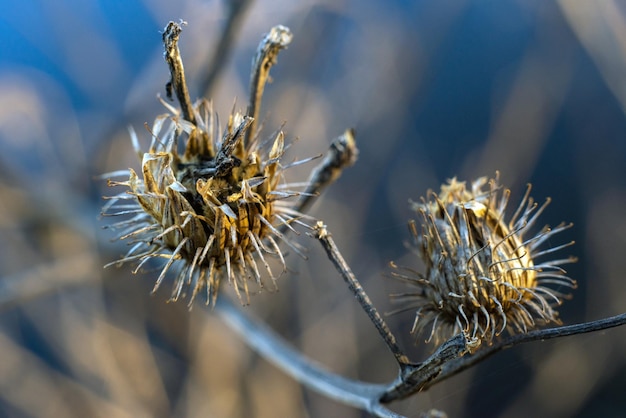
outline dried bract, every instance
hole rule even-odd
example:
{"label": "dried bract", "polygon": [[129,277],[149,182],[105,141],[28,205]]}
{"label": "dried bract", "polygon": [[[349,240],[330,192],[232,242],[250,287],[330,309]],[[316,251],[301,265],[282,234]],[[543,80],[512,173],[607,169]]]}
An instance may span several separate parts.
{"label": "dried bract", "polygon": [[401,310],[417,310],[412,333],[419,333],[430,327],[427,341],[433,340],[437,345],[452,335],[463,331],[471,338],[490,344],[492,340],[506,329],[513,333],[524,333],[538,325],[549,323],[560,323],[555,307],[568,295],[561,292],[562,288],[575,288],[576,283],[568,277],[561,266],[576,261],[572,257],[542,261],[543,257],[574,243],[541,249],[554,235],[568,228],[572,224],[562,224],[553,229],[546,226],[534,235],[529,235],[539,216],[549,203],[549,198],[540,207],[530,196],[530,184],[514,215],[506,222],[505,214],[511,191],[500,187],[497,174],[495,179],[479,178],[467,189],[465,183],[452,179],[441,187],[441,193],[429,192],[427,199],[411,205],[420,218],[421,229],[412,220],[408,225],[413,238],[413,249],[426,265],[425,273],[392,264],[394,268],[392,275],[416,287],[415,291],[392,296],[405,303]]}

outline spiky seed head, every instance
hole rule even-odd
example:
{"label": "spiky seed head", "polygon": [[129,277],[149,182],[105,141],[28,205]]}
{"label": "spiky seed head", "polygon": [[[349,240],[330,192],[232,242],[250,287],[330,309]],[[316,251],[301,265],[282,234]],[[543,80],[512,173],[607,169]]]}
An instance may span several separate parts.
{"label": "spiky seed head", "polygon": [[[136,272],[149,260],[157,258],[166,260],[153,289],[158,288],[170,270],[176,272],[171,299],[176,301],[190,289],[190,306],[198,293],[205,288],[207,303],[215,302],[220,283],[225,278],[232,283],[239,300],[249,303],[248,278],[263,286],[262,274],[265,270],[275,284],[276,275],[272,271],[268,258],[278,258],[285,271],[284,257],[276,241],[277,237],[290,245],[295,252],[302,254],[298,246],[285,239],[283,231],[303,218],[295,203],[284,200],[301,195],[285,182],[283,175],[286,165],[280,164],[285,148],[283,132],[279,131],[266,141],[260,141],[253,117],[259,111],[263,87],[278,51],[285,48],[291,39],[290,30],[281,26],[274,27],[260,44],[260,61],[253,66],[252,75],[262,73],[263,77],[254,77],[247,115],[233,111],[222,134],[210,102],[201,99],[193,105],[189,98],[178,42],[184,23],[168,22],[163,34],[164,56],[170,70],[171,78],[166,87],[169,99],[175,92],[181,110],[162,102],[170,112],[156,118],[151,130],[151,144],[147,152],[142,152],[137,135],[131,131],[133,145],[141,160],[141,171],[138,175],[133,169],[120,173],[128,177],[127,181],[110,181],[110,185],[125,186],[127,191],[111,198],[103,212],[110,215],[130,215],[130,218],[113,224],[112,228],[120,229],[119,238],[133,244],[127,254],[115,263],[137,262]],[[265,56],[271,52],[270,62]]]}
{"label": "spiky seed head", "polygon": [[425,272],[421,273],[406,267],[399,267],[392,263],[392,275],[410,284],[416,290],[392,296],[405,304],[401,310],[417,310],[412,332],[419,335],[426,330],[427,341],[433,340],[438,345],[447,338],[462,331],[477,342],[490,344],[496,336],[507,330],[511,333],[523,333],[536,326],[548,323],[560,323],[555,307],[568,295],[562,292],[563,288],[576,288],[576,282],[569,278],[561,266],[575,261],[573,257],[554,259],[543,257],[574,243],[545,248],[550,238],[573,225],[562,224],[552,230],[546,226],[535,234],[531,234],[539,216],[549,203],[549,198],[540,207],[530,196],[530,185],[515,212],[507,219],[506,211],[511,191],[500,187],[497,172],[494,179],[480,178],[468,186],[454,178],[443,185],[439,194],[430,191],[420,203],[411,202],[412,209],[417,213],[419,227],[414,220],[408,224],[413,239],[412,247],[425,264]]}
{"label": "spiky seed head", "polygon": [[[233,284],[239,298],[246,304],[249,300],[248,278],[263,286],[262,276],[268,275],[274,283],[277,276],[271,269],[268,258],[277,258],[285,269],[284,259],[276,239],[285,239],[281,229],[303,218],[285,199],[300,195],[284,181],[284,167],[281,162],[285,149],[283,132],[278,132],[268,141],[262,143],[257,139],[244,146],[242,139],[252,120],[238,113],[231,114],[226,129],[221,136],[217,134],[216,119],[210,102],[200,99],[193,108],[197,125],[181,118],[178,110],[163,102],[171,112],[156,119],[151,129],[152,141],[147,153],[140,152],[137,135],[131,130],[131,136],[137,152],[141,157],[141,174],[129,168],[127,181],[108,181],[111,186],[125,186],[128,190],[113,197],[103,212],[110,215],[128,215],[132,216],[111,226],[121,231],[118,238],[129,242],[132,246],[126,255],[115,263],[138,262],[135,272],[150,259],[165,259],[166,263],[157,279],[154,290],[158,288],[170,269],[176,271],[171,299],[176,301],[187,289],[191,290],[190,304],[202,288],[206,289],[207,303],[214,302],[221,282],[225,278]],[[287,241],[297,253],[300,247]]]}

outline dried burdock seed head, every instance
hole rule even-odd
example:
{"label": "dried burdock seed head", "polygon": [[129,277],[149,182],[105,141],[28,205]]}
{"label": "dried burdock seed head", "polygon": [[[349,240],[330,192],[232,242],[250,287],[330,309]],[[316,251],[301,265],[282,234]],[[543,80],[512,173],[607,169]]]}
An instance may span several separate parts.
{"label": "dried burdock seed head", "polygon": [[415,291],[392,296],[405,304],[401,310],[417,310],[412,332],[417,334],[426,331],[427,341],[433,340],[437,345],[454,334],[462,331],[477,342],[490,344],[492,340],[506,329],[511,333],[524,333],[538,325],[560,322],[555,308],[567,295],[561,290],[577,287],[575,282],[567,276],[561,265],[574,262],[575,258],[549,259],[545,257],[574,243],[540,249],[555,235],[573,225],[562,224],[553,229],[546,226],[534,235],[530,234],[540,215],[549,203],[549,198],[540,206],[530,197],[530,184],[516,211],[508,220],[505,214],[511,191],[500,187],[497,173],[494,179],[480,178],[472,183],[469,189],[455,178],[442,186],[439,194],[432,192],[420,203],[412,203],[412,207],[417,213],[421,227],[411,220],[409,227],[413,240],[412,247],[425,264],[425,274],[393,264],[392,275],[415,287]]}
{"label": "dried burdock seed head", "polygon": [[[247,115],[234,112],[229,116],[226,128],[221,134],[210,102],[202,100],[190,105],[177,43],[181,25],[170,22],[163,35],[165,54],[172,77],[166,88],[170,97],[173,90],[181,105],[181,111],[162,101],[170,113],[157,117],[150,131],[152,139],[147,153],[141,152],[137,135],[131,130],[132,143],[141,160],[141,174],[131,169],[115,174],[129,176],[127,181],[110,181],[110,185],[127,187],[127,191],[111,198],[103,212],[109,215],[125,215],[130,217],[111,226],[121,231],[118,238],[129,242],[132,246],[124,257],[112,264],[136,262],[135,273],[150,259],[165,259],[165,264],[156,280],[155,291],[171,270],[175,276],[171,300],[176,301],[190,289],[190,305],[201,290],[206,289],[206,303],[214,303],[221,282],[225,279],[231,282],[240,300],[249,303],[249,280],[263,286],[263,276],[269,276],[275,284],[276,275],[270,266],[270,258],[276,258],[285,271],[285,262],[277,240],[285,242],[294,252],[302,254],[301,247],[285,238],[284,232],[295,224],[308,225],[309,219],[300,213],[295,197],[303,200],[308,183],[290,184],[285,181],[284,173],[287,168],[310,159],[283,164],[282,159],[286,148],[283,133],[279,131],[266,140],[261,140],[253,128],[253,116],[258,114],[263,86],[278,49],[284,48],[292,37],[286,27],[275,27],[262,42],[253,67],[254,81]],[[262,57],[268,50],[272,52],[270,63]]]}

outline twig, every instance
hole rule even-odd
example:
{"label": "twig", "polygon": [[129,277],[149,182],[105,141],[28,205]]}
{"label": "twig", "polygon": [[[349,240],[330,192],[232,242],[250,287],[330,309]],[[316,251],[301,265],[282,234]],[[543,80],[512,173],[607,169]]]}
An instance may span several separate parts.
{"label": "twig", "polygon": [[438,347],[437,351],[433,354],[424,362],[416,365],[408,365],[400,375],[397,380],[381,398],[381,402],[385,403],[404,398],[422,390],[428,382],[430,382],[442,373],[443,368],[451,361],[459,358],[468,352],[471,347],[466,335],[460,333],[450,339]]}
{"label": "twig", "polygon": [[279,51],[287,47],[292,39],[292,34],[288,28],[282,25],[278,25],[273,27],[267,35],[262,40],[259,45],[255,56],[253,59],[250,86],[250,94],[247,115],[253,118],[254,120],[250,128],[246,133],[244,145],[247,145],[250,141],[251,136],[256,134],[256,128],[260,110],[265,85],[269,77],[269,72],[272,66],[277,62],[277,58]]}
{"label": "twig", "polygon": [[228,14],[219,40],[210,62],[210,66],[205,76],[199,83],[199,91],[204,92],[204,97],[212,97],[212,91],[216,81],[220,74],[223,70],[229,58],[235,36],[240,26],[241,20],[250,3],[250,0],[231,0],[227,2],[228,10]]}
{"label": "twig", "polygon": [[323,395],[347,405],[359,408],[376,416],[390,418],[401,416],[382,406],[378,400],[386,389],[385,385],[366,383],[349,379],[329,372],[306,357],[288,345],[265,324],[246,315],[223,296],[217,300],[215,310],[230,327],[251,347],[267,360],[271,362],[291,376],[296,380]]}
{"label": "twig", "polygon": [[308,186],[297,203],[296,211],[303,212],[309,209],[314,197],[318,195],[327,187],[338,179],[344,169],[352,165],[356,162],[358,155],[358,151],[355,140],[355,134],[353,129],[348,129],[341,135],[333,140],[323,160],[312,172],[307,182]]}
{"label": "twig", "polygon": [[319,240],[333,264],[344,279],[350,289],[376,328],[395,358],[402,372],[410,365],[409,360],[397,344],[396,340],[382,317],[374,306],[359,282],[344,259],[331,236],[322,222],[318,222],[314,228],[315,232],[315,237]]}
{"label": "twig", "polygon": [[195,124],[195,117],[185,79],[184,70],[183,65],[178,46],[178,39],[182,31],[181,24],[185,24],[185,22],[178,23],[170,21],[165,29],[162,37],[165,49],[164,56],[170,70],[171,77],[170,81],[166,84],[166,93],[168,98],[172,101],[172,91],[173,89],[180,104],[183,116],[189,122]]}
{"label": "twig", "polygon": [[532,331],[525,334],[519,334],[508,337],[493,345],[479,350],[473,354],[462,357],[451,361],[445,364],[441,373],[435,378],[423,385],[423,390],[427,389],[435,384],[471,367],[498,352],[520,344],[541,340],[541,341],[551,339],[598,331],[621,326],[626,324],[626,312],[619,315],[585,323]]}

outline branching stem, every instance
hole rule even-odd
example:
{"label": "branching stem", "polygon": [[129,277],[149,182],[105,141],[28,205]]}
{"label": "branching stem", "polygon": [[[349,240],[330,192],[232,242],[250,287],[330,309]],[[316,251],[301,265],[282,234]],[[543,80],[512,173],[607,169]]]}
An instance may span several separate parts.
{"label": "branching stem", "polygon": [[426,384],[434,379],[441,374],[443,369],[449,362],[460,358],[469,351],[469,342],[466,336],[461,332],[439,346],[437,350],[428,359],[421,363],[407,366],[400,374],[397,380],[381,398],[381,402],[385,403],[405,398],[421,390]]}
{"label": "branching stem", "polygon": [[321,243],[331,261],[343,278],[363,309],[370,319],[394,356],[402,371],[409,365],[409,361],[407,357],[399,347],[394,336],[382,317],[372,303],[368,296],[344,259],[326,227],[322,222],[318,222],[315,228],[315,236]]}
{"label": "branching stem", "polygon": [[455,359],[445,364],[441,372],[437,377],[423,385],[423,390],[427,389],[439,382],[459,373],[473,366],[498,352],[515,346],[521,344],[536,341],[542,341],[551,339],[598,331],[616,327],[626,325],[626,313],[614,316],[584,323],[558,327],[532,331],[524,334],[516,334],[503,339],[470,355]]}
{"label": "branching stem", "polygon": [[359,408],[376,416],[389,418],[401,416],[380,405],[379,399],[386,389],[385,385],[367,383],[356,381],[331,373],[309,359],[288,345],[265,324],[244,314],[241,308],[235,306],[223,296],[217,300],[215,310],[230,327],[243,338],[245,342],[263,357],[274,364],[299,382],[330,398],[338,401],[344,404]]}

